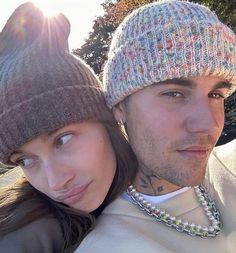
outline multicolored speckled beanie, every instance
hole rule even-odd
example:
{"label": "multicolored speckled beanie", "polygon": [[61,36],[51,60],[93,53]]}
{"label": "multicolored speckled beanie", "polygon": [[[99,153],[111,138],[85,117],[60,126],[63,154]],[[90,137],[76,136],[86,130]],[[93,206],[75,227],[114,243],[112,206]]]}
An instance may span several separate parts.
{"label": "multicolored speckled beanie", "polygon": [[68,38],[70,31],[70,24],[66,17],[61,14],[52,18],[47,18],[43,16],[42,12],[31,3],[27,3],[18,7],[9,19],[0,34],[0,161],[7,164],[9,155],[27,141],[41,134],[48,133],[69,124],[86,120],[113,120],[112,114],[106,105],[103,95],[101,83],[90,68],[79,59],[75,57],[69,52],[68,45]]}
{"label": "multicolored speckled beanie", "polygon": [[108,60],[104,68],[104,81],[107,105],[111,108],[118,103],[131,94],[151,84],[170,79],[177,78],[213,75],[221,77],[226,79],[233,84],[232,93],[236,88],[236,36],[227,26],[220,22],[216,15],[207,8],[201,5],[185,1],[170,1],[153,2],[136,10],[126,17],[116,31],[113,38],[108,56]]}

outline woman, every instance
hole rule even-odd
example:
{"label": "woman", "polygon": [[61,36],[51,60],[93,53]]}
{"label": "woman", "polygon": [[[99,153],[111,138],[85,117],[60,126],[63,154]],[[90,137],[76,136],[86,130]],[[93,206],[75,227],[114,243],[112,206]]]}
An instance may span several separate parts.
{"label": "woman", "polygon": [[0,247],[2,252],[70,252],[80,243],[83,238],[93,227],[96,218],[101,212],[105,206],[124,190],[134,177],[136,166],[134,156],[113,117],[104,102],[100,83],[88,66],[71,55],[68,50],[67,43],[70,27],[68,20],[62,15],[49,19],[44,17],[42,13],[30,3],[26,3],[17,8],[5,25],[0,36],[0,129],[0,161],[4,164],[12,166],[20,166],[24,173],[15,183],[1,189],[0,196]]}

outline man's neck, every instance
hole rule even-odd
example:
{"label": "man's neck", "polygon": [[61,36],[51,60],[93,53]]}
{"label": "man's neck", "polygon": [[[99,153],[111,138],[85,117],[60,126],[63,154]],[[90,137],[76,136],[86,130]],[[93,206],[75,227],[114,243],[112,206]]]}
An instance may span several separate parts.
{"label": "man's neck", "polygon": [[154,172],[146,168],[139,168],[138,172],[134,181],[133,184],[137,191],[141,193],[149,195],[158,196],[173,192],[183,187],[181,187],[171,183],[161,178]]}

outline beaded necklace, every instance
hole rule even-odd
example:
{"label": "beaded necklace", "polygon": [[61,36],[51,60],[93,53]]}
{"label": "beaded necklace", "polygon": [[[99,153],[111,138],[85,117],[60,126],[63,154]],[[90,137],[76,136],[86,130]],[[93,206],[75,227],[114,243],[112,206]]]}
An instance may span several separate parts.
{"label": "beaded necklace", "polygon": [[130,185],[127,190],[128,195],[130,196],[134,204],[135,204],[148,215],[153,217],[157,221],[162,223],[177,230],[177,231],[186,233],[192,236],[199,236],[203,238],[212,238],[219,234],[222,224],[219,211],[217,209],[214,201],[210,197],[202,185],[196,186],[194,188],[197,197],[202,206],[209,221],[210,225],[208,226],[203,226],[199,224],[190,223],[187,221],[183,221],[169,214],[167,211],[159,209],[156,205],[154,205],[145,199],[141,194],[137,192],[133,185]]}

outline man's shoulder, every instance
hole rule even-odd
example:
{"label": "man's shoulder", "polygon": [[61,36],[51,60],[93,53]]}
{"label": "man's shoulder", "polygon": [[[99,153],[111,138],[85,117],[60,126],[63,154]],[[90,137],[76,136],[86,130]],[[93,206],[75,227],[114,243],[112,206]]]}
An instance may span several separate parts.
{"label": "man's shoulder", "polygon": [[229,142],[225,144],[218,146],[214,148],[214,152],[218,154],[225,155],[230,154],[228,153],[232,154],[234,152],[235,154],[236,150],[236,139],[234,139]]}
{"label": "man's shoulder", "polygon": [[228,143],[215,147],[212,153],[212,156],[219,162],[224,166],[229,169],[235,172],[236,172],[236,138]]}
{"label": "man's shoulder", "polygon": [[103,212],[99,217],[96,224],[95,228],[88,234],[76,250],[75,253],[81,253],[94,252],[98,253],[111,252],[117,253],[124,252],[124,248],[128,247],[127,242],[127,237],[129,234],[129,230],[132,226],[133,221],[131,220],[136,218],[135,213],[136,215],[137,209],[131,210],[134,206],[127,201],[121,197],[119,197],[105,208]]}

